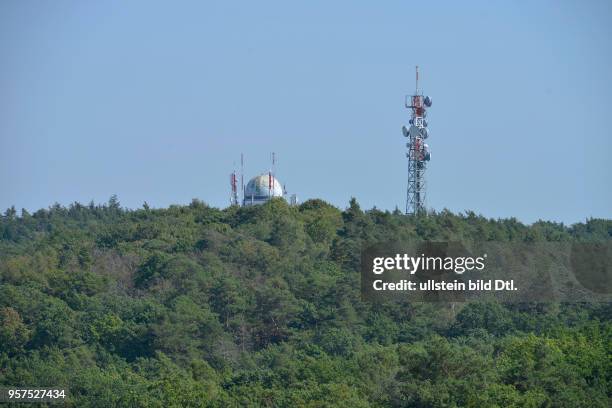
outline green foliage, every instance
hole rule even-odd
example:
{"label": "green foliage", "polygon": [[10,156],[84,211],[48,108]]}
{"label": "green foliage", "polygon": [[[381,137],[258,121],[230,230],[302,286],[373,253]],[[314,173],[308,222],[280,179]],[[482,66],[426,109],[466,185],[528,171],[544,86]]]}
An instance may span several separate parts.
{"label": "green foliage", "polygon": [[67,385],[71,394],[67,406],[187,407],[191,406],[418,407],[608,407],[612,382],[612,312],[609,304],[412,304],[406,303],[372,304],[361,301],[359,274],[361,248],[372,243],[423,240],[482,240],[514,242],[579,242],[612,240],[612,221],[593,219],[571,226],[541,221],[527,227],[515,219],[491,220],[470,212],[459,216],[447,210],[420,218],[373,209],[364,212],[354,198],[344,212],[320,200],[310,200],[295,208],[279,199],[258,207],[215,209],[196,199],[188,205],[155,210],[146,205],[136,211],[122,208],[116,195],[106,204],[56,206],[30,214],[10,208],[0,218],[0,385],[35,386]]}

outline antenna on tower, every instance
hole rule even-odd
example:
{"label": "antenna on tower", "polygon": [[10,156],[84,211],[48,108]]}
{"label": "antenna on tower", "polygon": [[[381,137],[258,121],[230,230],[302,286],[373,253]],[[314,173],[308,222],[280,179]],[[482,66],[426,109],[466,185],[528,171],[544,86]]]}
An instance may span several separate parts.
{"label": "antenna on tower", "polygon": [[426,109],[432,106],[432,102],[429,96],[425,97],[419,93],[419,88],[418,84],[419,80],[418,66],[417,65],[415,70],[416,78],[416,83],[415,94],[410,97],[411,104],[406,103],[406,107],[411,109],[411,116],[409,129],[404,126],[402,129],[404,136],[409,139],[406,145],[408,149],[406,155],[408,159],[408,178],[406,208],[406,214],[418,215],[425,212],[425,197],[426,193],[425,176],[427,165],[431,157],[429,147],[425,142],[429,135],[425,118],[427,113]]}
{"label": "antenna on tower", "polygon": [[237,181],[236,171],[234,170],[230,175],[231,194],[230,201],[230,205],[238,205]]}
{"label": "antenna on tower", "polygon": [[242,152],[241,155],[241,171],[240,178],[241,186],[241,190],[243,202],[244,202],[245,196],[244,176],[244,156]]}
{"label": "antenna on tower", "polygon": [[269,196],[271,197],[273,194],[274,185],[275,181],[275,169],[276,159],[275,152],[272,152],[271,155],[272,165],[271,169],[269,173]]}
{"label": "antenna on tower", "polygon": [[272,171],[269,171],[268,176],[268,187],[269,191],[268,192],[268,196],[271,197],[272,195],[272,188],[273,180]]}

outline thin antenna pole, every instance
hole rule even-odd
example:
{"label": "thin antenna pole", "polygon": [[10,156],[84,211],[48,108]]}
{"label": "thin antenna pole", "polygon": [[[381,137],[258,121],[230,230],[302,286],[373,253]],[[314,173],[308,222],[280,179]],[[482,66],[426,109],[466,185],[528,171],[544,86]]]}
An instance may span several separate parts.
{"label": "thin antenna pole", "polygon": [[244,176],[244,156],[242,152],[241,154],[241,176],[240,174],[241,180],[241,185],[242,197],[244,203],[245,197]]}
{"label": "thin antenna pole", "polygon": [[418,64],[416,67],[416,89],[415,94],[419,95],[418,94],[418,85],[419,79]]}
{"label": "thin antenna pole", "polygon": [[275,165],[276,161],[275,152],[271,152],[272,164],[272,168],[269,174],[269,195],[272,196],[273,194],[274,185],[275,181]]}
{"label": "thin antenna pole", "polygon": [[271,197],[272,193],[272,172],[270,171],[268,175],[269,187],[269,197]]}
{"label": "thin antenna pole", "polygon": [[234,164],[234,169],[230,176],[231,192],[232,190],[230,201],[230,205],[238,205],[237,183],[236,171],[235,170],[235,166]]}

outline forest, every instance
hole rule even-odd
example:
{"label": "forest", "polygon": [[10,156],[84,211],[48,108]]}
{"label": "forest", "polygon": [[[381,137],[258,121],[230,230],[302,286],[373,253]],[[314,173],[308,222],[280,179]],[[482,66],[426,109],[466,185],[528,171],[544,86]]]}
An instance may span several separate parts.
{"label": "forest", "polygon": [[489,219],[471,212],[457,214],[444,210],[417,217],[377,209],[363,210],[354,198],[343,211],[321,200],[309,200],[296,207],[276,198],[261,206],[214,208],[195,198],[190,204],[157,209],[145,204],[140,209],[125,209],[115,195],[105,204],[56,205],[31,213],[10,208],[0,216],[0,386],[68,387],[66,406],[74,407],[531,407],[610,407],[612,391],[612,305],[608,303],[453,303],[365,302],[360,294],[360,254],[365,245],[381,242],[476,240],[507,242],[599,242],[612,240],[612,220],[590,219],[570,226],[542,220],[527,226],[515,219]]}

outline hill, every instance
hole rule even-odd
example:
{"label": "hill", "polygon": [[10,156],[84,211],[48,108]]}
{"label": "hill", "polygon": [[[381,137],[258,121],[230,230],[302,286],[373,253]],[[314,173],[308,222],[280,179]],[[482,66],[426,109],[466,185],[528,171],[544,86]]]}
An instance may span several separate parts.
{"label": "hill", "polygon": [[470,239],[509,242],[568,241],[612,241],[612,221],[595,219],[571,226],[541,221],[527,227],[514,219],[492,220],[470,213],[458,215],[445,211],[420,218],[376,210],[362,211],[354,199],[344,212],[317,199],[293,207],[278,199],[256,207],[217,209],[195,200],[189,205],[158,209],[125,210],[114,197],[105,205],[56,206],[31,214],[8,209],[0,219],[0,386],[69,386],[70,406],[129,406],[133,407],[234,406],[404,406],[408,407],[501,406],[609,407],[612,381],[612,308],[610,304],[522,304],[472,303],[459,305],[418,303],[371,304],[360,300],[360,249],[371,242],[390,241]]}

